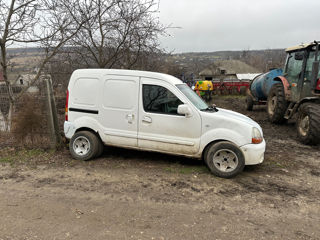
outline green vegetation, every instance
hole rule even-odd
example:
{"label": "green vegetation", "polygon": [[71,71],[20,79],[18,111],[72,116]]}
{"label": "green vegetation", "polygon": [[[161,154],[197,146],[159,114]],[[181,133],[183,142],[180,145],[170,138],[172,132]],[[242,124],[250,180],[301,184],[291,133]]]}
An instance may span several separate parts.
{"label": "green vegetation", "polygon": [[24,149],[18,150],[10,148],[6,149],[4,149],[0,150],[0,163],[9,163],[12,165],[19,163],[28,163],[37,162],[50,159],[48,158],[52,156],[53,156],[54,152],[47,152],[41,149]]}
{"label": "green vegetation", "polygon": [[0,163],[8,163],[12,162],[12,158],[7,156],[8,157],[0,157]]}

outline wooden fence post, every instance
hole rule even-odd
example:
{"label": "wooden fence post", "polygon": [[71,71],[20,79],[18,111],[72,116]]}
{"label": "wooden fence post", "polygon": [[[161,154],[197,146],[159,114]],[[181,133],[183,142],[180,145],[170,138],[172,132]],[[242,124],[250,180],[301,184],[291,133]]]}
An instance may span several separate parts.
{"label": "wooden fence post", "polygon": [[61,143],[61,139],[59,127],[59,121],[57,111],[55,98],[54,96],[52,83],[51,76],[48,80],[50,89],[50,97],[52,109],[52,112],[54,127],[56,139],[56,145],[60,145]]}
{"label": "wooden fence post", "polygon": [[47,94],[47,107],[48,107],[47,111],[48,125],[50,137],[50,146],[52,149],[56,149],[57,147],[61,142],[60,134],[59,132],[58,119],[53,91],[51,80],[50,78],[44,78],[45,84],[46,84]]}

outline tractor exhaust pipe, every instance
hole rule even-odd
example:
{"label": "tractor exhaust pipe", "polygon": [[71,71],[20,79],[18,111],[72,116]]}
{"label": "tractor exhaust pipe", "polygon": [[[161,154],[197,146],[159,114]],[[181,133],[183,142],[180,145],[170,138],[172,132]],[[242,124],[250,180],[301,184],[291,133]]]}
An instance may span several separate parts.
{"label": "tractor exhaust pipe", "polygon": [[317,84],[317,78],[319,71],[319,63],[318,59],[319,49],[319,42],[315,41],[314,42],[316,46],[315,59],[314,63],[313,61],[312,69],[311,80],[313,92],[316,88]]}

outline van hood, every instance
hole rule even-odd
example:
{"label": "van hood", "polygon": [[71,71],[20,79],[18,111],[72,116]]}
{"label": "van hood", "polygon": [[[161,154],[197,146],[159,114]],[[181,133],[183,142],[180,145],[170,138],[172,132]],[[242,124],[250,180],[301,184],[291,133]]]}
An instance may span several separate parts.
{"label": "van hood", "polygon": [[247,123],[255,127],[256,127],[260,128],[259,124],[250,118],[244,115],[237,112],[221,108],[218,108],[218,110],[217,114],[223,114],[226,118],[230,118],[239,120]]}
{"label": "van hood", "polygon": [[235,143],[239,146],[252,143],[252,131],[253,127],[258,128],[262,136],[263,136],[262,130],[258,123],[257,123],[250,118],[242,114],[229,110],[221,108],[216,108],[219,110],[216,112],[201,111],[202,125],[202,131],[203,135],[207,134],[207,136],[214,136],[218,139],[225,139]]}
{"label": "van hood", "polygon": [[230,121],[235,122],[240,121],[242,124],[252,126],[250,127],[255,127],[259,129],[262,133],[262,129],[259,124],[250,118],[244,115],[237,112],[221,108],[216,108],[219,110],[216,112],[202,112],[205,116],[210,118],[213,117],[217,117],[220,119],[224,119],[225,123],[229,122]]}

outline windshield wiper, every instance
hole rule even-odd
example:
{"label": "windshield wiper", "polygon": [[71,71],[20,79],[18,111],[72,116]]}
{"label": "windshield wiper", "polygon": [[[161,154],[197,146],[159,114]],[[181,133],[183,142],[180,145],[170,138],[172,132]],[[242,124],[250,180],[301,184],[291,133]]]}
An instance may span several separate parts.
{"label": "windshield wiper", "polygon": [[207,108],[201,109],[201,111],[213,111],[217,112],[219,110],[215,107],[217,106],[213,104],[212,106],[208,106]]}

